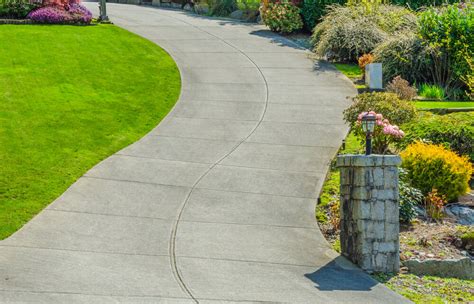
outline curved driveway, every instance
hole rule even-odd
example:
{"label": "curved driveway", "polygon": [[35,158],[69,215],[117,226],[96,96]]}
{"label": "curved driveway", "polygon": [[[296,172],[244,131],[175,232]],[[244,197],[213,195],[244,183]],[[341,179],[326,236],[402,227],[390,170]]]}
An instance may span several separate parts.
{"label": "curved driveway", "polygon": [[401,303],[405,300],[372,280],[332,251],[314,221],[314,206],[330,160],[337,150],[347,130],[340,113],[348,104],[347,96],[355,93],[351,85],[335,71],[323,65],[315,66],[306,53],[287,40],[256,25],[243,24],[191,15],[180,11],[109,4],[110,16],[115,23],[160,45],[172,55],[180,68],[183,84],[180,100],[170,114],[147,136],[97,165],[52,204],[12,237],[0,243],[0,302],[55,303],[312,303]]}

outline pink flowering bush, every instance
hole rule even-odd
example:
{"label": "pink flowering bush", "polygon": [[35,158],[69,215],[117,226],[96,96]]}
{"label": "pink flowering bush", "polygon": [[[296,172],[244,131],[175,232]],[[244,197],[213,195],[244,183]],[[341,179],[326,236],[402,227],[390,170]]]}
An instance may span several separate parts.
{"label": "pink flowering bush", "polygon": [[32,20],[37,23],[54,24],[89,24],[92,19],[92,13],[82,5],[75,3],[64,6],[59,6],[55,5],[42,7],[32,11],[28,14],[28,18]]}
{"label": "pink flowering bush", "polygon": [[374,130],[372,134],[372,149],[375,154],[385,154],[390,152],[389,149],[391,144],[401,140],[406,134],[396,125],[392,125],[388,119],[384,118],[382,114],[371,111],[368,112],[363,112],[359,114],[357,119],[356,126],[359,126],[354,131],[358,136],[365,140],[366,134],[362,129],[362,119],[364,115],[370,114],[376,116],[376,122]]}

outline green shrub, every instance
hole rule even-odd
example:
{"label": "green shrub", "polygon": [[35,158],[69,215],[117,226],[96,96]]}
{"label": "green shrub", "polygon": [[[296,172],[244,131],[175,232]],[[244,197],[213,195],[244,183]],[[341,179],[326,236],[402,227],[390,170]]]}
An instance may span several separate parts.
{"label": "green shrub", "polygon": [[415,107],[411,102],[402,100],[394,93],[373,92],[371,93],[363,93],[354,98],[354,102],[349,108],[344,111],[344,118],[354,129],[359,114],[371,110],[383,114],[383,116],[389,119],[392,124],[399,125],[406,123],[414,119],[417,113]]}
{"label": "green shrub", "polygon": [[312,31],[321,18],[321,17],[325,15],[326,11],[326,6],[333,4],[345,4],[346,0],[303,0],[301,10],[301,14],[303,18],[305,30]]}
{"label": "green shrub", "polygon": [[420,36],[424,43],[430,50],[429,54],[433,62],[431,66],[431,82],[442,86],[449,95],[450,90],[467,86],[463,81],[466,76],[474,73],[472,69],[471,61],[474,56],[474,6],[471,4],[457,4],[439,8],[431,8],[421,13],[419,17],[418,30]]}
{"label": "green shrub", "polygon": [[259,0],[237,0],[237,8],[243,11],[258,11],[260,7],[261,3],[261,1]]}
{"label": "green shrub", "polygon": [[402,158],[402,167],[408,171],[408,179],[411,185],[421,191],[426,195],[435,189],[440,196],[446,196],[448,201],[453,201],[459,196],[465,194],[469,188],[469,181],[473,172],[473,167],[466,157],[462,157],[440,145],[427,144],[419,142],[410,145],[400,154]]}
{"label": "green shrub", "polygon": [[387,92],[391,92],[397,94],[400,99],[407,100],[413,100],[417,95],[417,89],[409,84],[409,82],[399,76],[397,76],[387,85],[386,90]]}
{"label": "green shrub", "polygon": [[445,90],[441,87],[437,85],[423,84],[419,87],[419,95],[425,98],[427,98],[435,100],[444,100],[446,95]]}
{"label": "green shrub", "polygon": [[400,181],[399,184],[399,195],[400,199],[399,216],[400,222],[409,223],[416,218],[417,213],[415,207],[418,205],[422,205],[424,200],[424,196],[421,191],[408,185],[407,183]]}
{"label": "green shrub", "polygon": [[409,223],[416,218],[417,213],[415,207],[418,206],[423,206],[425,197],[421,191],[415,188],[410,186],[409,182],[407,181],[408,177],[408,172],[402,168],[399,168],[399,193],[400,201],[399,214],[400,222]]}
{"label": "green shrub", "polygon": [[237,5],[236,0],[206,0],[207,4],[209,8],[209,14],[213,16],[227,16],[234,11],[237,10]]}
{"label": "green shrub", "polygon": [[292,3],[284,2],[278,3],[269,3],[267,7],[262,10],[262,20],[272,31],[284,33],[290,33],[303,27],[303,23],[301,17],[299,13],[300,9]]}
{"label": "green shrub", "polygon": [[0,0],[0,18],[13,19],[21,19],[26,18],[29,12],[33,10],[34,8],[38,7],[38,4],[30,3],[30,1],[20,0]]}
{"label": "green shrub", "polygon": [[474,162],[474,112],[455,113],[444,115],[436,115],[429,112],[422,112],[416,120],[403,125],[403,128],[406,134],[402,142],[402,147],[405,147],[409,144],[420,140],[430,142],[436,144],[441,144],[451,149],[460,155],[464,155],[470,157],[471,161]]}
{"label": "green shrub", "polygon": [[457,3],[460,1],[458,0],[391,0],[391,3],[396,5],[405,6],[410,8],[414,10],[417,10],[423,7],[436,6],[445,5],[443,4],[452,3]]}
{"label": "green shrub", "polygon": [[315,27],[312,39],[315,53],[320,57],[324,57],[334,61],[347,61],[356,62],[361,55],[371,53],[377,45],[384,41],[391,35],[399,31],[410,28],[416,27],[416,19],[413,13],[406,9],[400,7],[389,5],[385,5],[375,6],[369,10],[364,6],[345,5],[347,6],[333,5],[326,8],[328,12],[323,18],[321,22]]}
{"label": "green shrub", "polygon": [[429,54],[429,50],[422,42],[415,32],[407,30],[390,37],[385,41],[378,45],[374,50],[375,61],[382,64],[384,83],[386,83],[395,77],[400,76],[411,83],[422,82],[426,82],[430,80],[429,74],[429,70],[432,64]]}

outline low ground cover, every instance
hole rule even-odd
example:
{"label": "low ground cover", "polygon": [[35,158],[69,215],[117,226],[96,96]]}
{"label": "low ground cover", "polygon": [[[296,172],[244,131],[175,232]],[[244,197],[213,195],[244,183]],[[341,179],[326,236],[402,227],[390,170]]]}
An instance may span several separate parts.
{"label": "low ground cover", "polygon": [[378,274],[373,277],[380,282],[383,283],[393,290],[409,299],[415,303],[420,304],[424,304],[429,303],[433,304],[456,303],[472,303],[474,300],[474,281],[451,278],[442,278],[430,276],[418,276],[411,274],[406,274],[390,275]]}
{"label": "low ground cover", "polygon": [[117,27],[109,25],[87,26],[27,26],[2,25],[0,29],[0,41],[9,41],[0,47],[0,59],[2,66],[0,73],[0,218],[0,239],[5,239],[62,193],[78,178],[99,161],[137,140],[153,128],[167,114],[178,98],[180,87],[180,76],[174,61],[159,46]]}

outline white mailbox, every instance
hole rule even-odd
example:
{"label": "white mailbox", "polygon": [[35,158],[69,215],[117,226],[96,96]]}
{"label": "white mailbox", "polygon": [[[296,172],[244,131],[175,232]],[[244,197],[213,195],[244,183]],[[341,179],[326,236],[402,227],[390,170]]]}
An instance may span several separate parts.
{"label": "white mailbox", "polygon": [[366,84],[369,89],[383,89],[383,85],[382,64],[380,63],[370,63],[372,64],[367,64],[365,67],[365,78]]}

